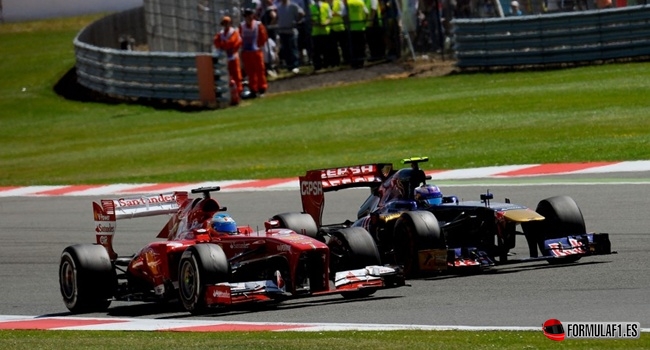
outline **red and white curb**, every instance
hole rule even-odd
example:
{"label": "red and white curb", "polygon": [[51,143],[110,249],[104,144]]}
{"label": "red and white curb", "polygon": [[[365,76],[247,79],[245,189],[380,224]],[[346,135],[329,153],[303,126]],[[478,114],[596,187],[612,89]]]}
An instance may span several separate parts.
{"label": "red and white curb", "polygon": [[178,331],[197,332],[244,331],[248,332],[253,331],[343,331],[347,330],[368,331],[411,330],[504,330],[541,331],[541,327],[487,327],[453,326],[407,325],[383,324],[301,323],[232,322],[228,321],[193,320],[167,320],[145,319],[110,318],[49,317],[17,316],[0,316],[0,330],[100,330],[105,331],[109,330],[128,331]]}
{"label": "red and white curb", "polygon": [[[22,187],[18,186],[10,186],[0,187],[0,197],[27,196],[90,196],[113,195],[131,195],[145,193],[154,193],[174,191],[188,191],[193,188],[208,186],[220,186],[223,191],[292,190],[298,190],[298,177],[287,179],[241,180],[215,181],[196,183],[163,183],[141,184],[89,185],[35,186]],[[450,170],[440,170],[426,171],[427,175],[431,175],[433,180],[477,179],[486,178],[512,178],[548,175],[579,174],[650,171],[650,160],[643,160],[639,161],[541,164],[500,166]]]}
{"label": "red and white curb", "polygon": [[[58,330],[145,331],[211,332],[292,331],[312,332],[317,331],[383,331],[406,330],[441,331],[451,330],[472,331],[541,331],[541,322],[539,327],[490,326],[416,325],[381,324],[327,323],[282,323],[215,321],[207,320],[168,320],[146,319],[114,318],[51,317],[21,316],[0,316],[0,330]],[[650,332],[650,328],[642,328],[640,332]]]}

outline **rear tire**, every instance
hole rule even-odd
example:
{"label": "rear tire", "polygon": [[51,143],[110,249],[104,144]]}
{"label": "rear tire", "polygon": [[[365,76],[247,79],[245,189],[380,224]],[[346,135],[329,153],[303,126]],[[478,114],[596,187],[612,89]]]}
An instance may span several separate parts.
{"label": "rear tire", "polygon": [[197,244],[186,249],[183,253],[180,260],[178,276],[179,282],[179,297],[185,309],[193,314],[200,314],[207,311],[205,296],[207,285],[228,281],[230,276],[230,266],[226,256],[221,247],[215,244],[209,244]]}
{"label": "rear tire", "polygon": [[95,244],[80,244],[65,248],[61,256],[59,270],[59,277],[60,291],[66,306],[72,313],[85,313],[106,311],[111,303],[117,282],[112,264],[108,253],[103,246]]}
{"label": "rear tire", "polygon": [[395,253],[396,264],[403,266],[405,276],[410,277],[415,277],[420,273],[419,268],[419,260],[418,251],[428,249],[446,249],[446,245],[442,237],[440,227],[437,219],[433,213],[426,211],[410,211],[404,213],[397,220],[394,227],[393,241],[393,245]]}
{"label": "rear tire", "polygon": [[[365,268],[366,266],[381,265],[379,252],[371,235],[364,229],[360,227],[351,227],[332,232],[328,244],[330,251],[330,269],[331,279],[335,276],[336,272]],[[354,292],[341,293],[343,297],[348,299],[366,297],[375,293],[377,289],[367,289]]]}
{"label": "rear tire", "polygon": [[319,237],[317,224],[311,216],[311,215],[304,213],[289,212],[276,215],[271,219],[279,220],[280,227],[289,229],[299,234],[305,235],[319,240],[324,242],[323,237]]}

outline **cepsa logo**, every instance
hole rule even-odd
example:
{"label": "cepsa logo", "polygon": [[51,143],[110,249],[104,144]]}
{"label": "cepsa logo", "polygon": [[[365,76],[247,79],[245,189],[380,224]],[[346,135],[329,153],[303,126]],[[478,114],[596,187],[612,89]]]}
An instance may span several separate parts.
{"label": "cepsa logo", "polygon": [[322,181],[304,181],[302,182],[301,183],[301,194],[304,195],[322,195],[323,193]]}
{"label": "cepsa logo", "polygon": [[564,328],[562,324],[559,320],[555,319],[550,319],[545,321],[542,328],[545,336],[552,340],[559,341],[563,341],[565,338],[565,333]]}
{"label": "cepsa logo", "polygon": [[332,178],[332,177],[351,176],[365,174],[373,174],[375,171],[375,165],[364,165],[362,166],[356,166],[339,168],[329,169],[323,170],[321,175],[323,179]]}

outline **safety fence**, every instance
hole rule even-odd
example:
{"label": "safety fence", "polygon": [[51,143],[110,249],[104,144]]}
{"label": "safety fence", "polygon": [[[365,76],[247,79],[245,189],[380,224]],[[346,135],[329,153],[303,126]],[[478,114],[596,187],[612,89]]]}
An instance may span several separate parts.
{"label": "safety fence", "polygon": [[[144,9],[141,7],[104,17],[83,29],[74,40],[77,79],[82,86],[109,96],[122,97],[195,101],[221,104],[231,101],[225,57],[218,53],[172,52],[148,51],[147,38],[144,16]],[[210,63],[206,68],[206,55]]]}
{"label": "safety fence", "polygon": [[454,49],[458,67],[464,68],[477,67],[475,68],[533,65],[548,65],[566,63],[577,63],[639,57],[650,55],[650,5],[642,5],[622,8],[503,18],[475,19],[457,19],[452,21]]}

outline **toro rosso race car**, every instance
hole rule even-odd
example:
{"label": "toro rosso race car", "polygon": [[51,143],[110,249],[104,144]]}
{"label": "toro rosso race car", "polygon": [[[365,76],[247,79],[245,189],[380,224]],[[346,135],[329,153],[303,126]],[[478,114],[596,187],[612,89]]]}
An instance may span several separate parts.
{"label": "toro rosso race car", "polygon": [[[437,187],[426,183],[430,178],[419,167],[419,163],[429,161],[426,157],[403,159],[410,167],[397,170],[389,162],[336,168],[311,170],[299,178],[303,211],[313,217],[319,228],[314,238],[327,242],[332,233],[348,228],[362,228],[371,234],[379,250],[383,262],[402,266],[407,277],[429,273],[452,272],[456,273],[481,271],[496,265],[529,261],[546,260],[550,263],[564,263],[575,262],[583,256],[612,253],[608,234],[587,233],[581,211],[573,199],[567,196],[556,196],[540,201],[535,211],[506,199],[504,203],[493,201],[493,194],[486,192],[474,201],[461,201],[455,196],[443,196]],[[370,187],[370,195],[360,207],[355,220],[326,225],[321,222],[325,201],[324,193],[354,187]],[[529,257],[514,259],[510,252],[515,246],[516,235],[524,235],[528,245]]]}
{"label": "toro rosso race car", "polygon": [[[59,274],[60,290],[66,307],[73,313],[105,311],[113,300],[130,301],[180,301],[185,309],[193,313],[201,313],[212,307],[227,306],[241,303],[279,301],[293,297],[314,296],[338,293],[351,298],[372,295],[377,289],[404,286],[404,277],[399,269],[380,265],[379,253],[369,235],[338,236],[336,242],[329,245],[299,233],[316,230],[316,224],[308,214],[281,214],[265,222],[265,230],[256,232],[249,226],[238,226],[225,210],[209,193],[220,187],[193,189],[191,193],[201,193],[202,197],[191,199],[186,191],[147,196],[104,200],[93,204],[96,238],[96,244],[81,244],[69,246],[63,250],[60,261]],[[119,219],[172,214],[157,236],[160,240],[148,244],[133,256],[119,256],[113,249],[113,240]]]}

